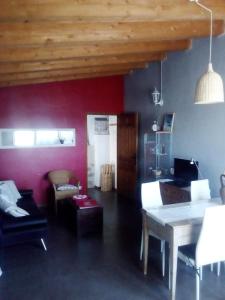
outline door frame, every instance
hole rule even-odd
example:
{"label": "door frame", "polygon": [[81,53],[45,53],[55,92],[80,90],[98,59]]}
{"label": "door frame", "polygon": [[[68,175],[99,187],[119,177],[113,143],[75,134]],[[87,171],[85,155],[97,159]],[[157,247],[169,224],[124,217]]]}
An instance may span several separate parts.
{"label": "door frame", "polygon": [[[85,152],[86,150],[86,174],[87,190],[88,188],[88,153],[87,149],[88,143],[88,128],[87,123],[88,125],[87,119],[88,121],[88,116],[102,115],[103,116],[107,115],[108,116],[116,116],[118,121],[118,116],[121,115],[117,113],[101,112],[87,112],[86,115],[86,145]],[[118,156],[116,156],[116,161],[118,167]],[[118,141],[118,137],[116,137],[117,142]],[[118,170],[115,171],[118,173]]]}

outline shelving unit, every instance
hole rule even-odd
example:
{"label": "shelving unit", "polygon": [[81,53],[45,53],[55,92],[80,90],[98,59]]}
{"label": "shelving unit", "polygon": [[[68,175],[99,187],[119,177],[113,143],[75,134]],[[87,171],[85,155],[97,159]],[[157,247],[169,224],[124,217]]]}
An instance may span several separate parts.
{"label": "shelving unit", "polygon": [[167,131],[157,131],[155,132],[145,133],[144,136],[144,175],[146,179],[154,179],[168,177],[171,166],[171,161],[172,133]]}

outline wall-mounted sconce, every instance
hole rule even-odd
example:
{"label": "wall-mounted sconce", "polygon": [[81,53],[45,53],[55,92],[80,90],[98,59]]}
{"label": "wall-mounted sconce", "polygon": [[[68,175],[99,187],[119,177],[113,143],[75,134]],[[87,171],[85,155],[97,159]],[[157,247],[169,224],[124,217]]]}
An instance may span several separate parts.
{"label": "wall-mounted sconce", "polygon": [[156,105],[161,105],[160,102],[160,93],[157,89],[156,86],[154,90],[152,93],[153,103]]}
{"label": "wall-mounted sconce", "polygon": [[161,94],[157,89],[156,87],[152,93],[152,96],[154,105],[158,105],[162,106],[163,105],[162,90],[162,63],[163,63],[161,60],[161,66],[160,70],[161,76]]}

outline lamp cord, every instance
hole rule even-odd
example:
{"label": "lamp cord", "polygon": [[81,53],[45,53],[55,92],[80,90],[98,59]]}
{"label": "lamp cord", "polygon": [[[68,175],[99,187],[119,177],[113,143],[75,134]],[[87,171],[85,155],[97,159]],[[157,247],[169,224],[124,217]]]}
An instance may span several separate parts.
{"label": "lamp cord", "polygon": [[208,12],[210,13],[210,42],[209,57],[209,61],[210,65],[212,61],[212,39],[213,23],[213,14],[212,10],[207,7],[204,5],[200,3],[199,2],[198,0],[194,0],[198,6],[199,6],[204,9]]}
{"label": "lamp cord", "polygon": [[204,177],[201,171],[200,170],[200,169],[198,165],[194,159],[193,161],[198,171],[201,178],[202,179],[204,179]]}
{"label": "lamp cord", "polygon": [[162,94],[163,96],[162,85],[162,65],[163,61],[161,59],[161,101],[163,99]]}

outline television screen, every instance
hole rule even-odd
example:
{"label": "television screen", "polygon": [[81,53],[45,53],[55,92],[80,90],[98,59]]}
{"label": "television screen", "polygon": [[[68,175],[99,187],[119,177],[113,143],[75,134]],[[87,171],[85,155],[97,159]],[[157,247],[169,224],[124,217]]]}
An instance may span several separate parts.
{"label": "television screen", "polygon": [[[191,160],[190,160],[175,158],[174,161],[174,177],[182,179],[186,181],[190,181],[197,180],[198,178],[198,169],[197,167],[199,165],[197,161],[194,162],[196,163],[192,163]],[[197,166],[196,165],[197,163]]]}

